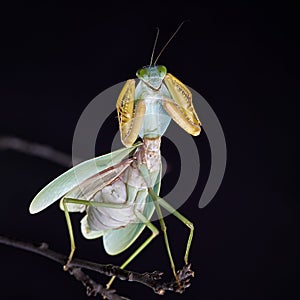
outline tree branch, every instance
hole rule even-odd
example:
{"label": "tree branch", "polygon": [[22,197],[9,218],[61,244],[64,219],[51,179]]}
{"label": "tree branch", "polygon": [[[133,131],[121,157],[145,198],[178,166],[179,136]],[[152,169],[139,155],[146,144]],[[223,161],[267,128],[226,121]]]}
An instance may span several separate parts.
{"label": "tree branch", "polygon": [[8,136],[0,136],[0,150],[13,150],[34,156],[39,157],[58,164],[65,167],[72,167],[72,157],[49,146],[31,142],[16,137]]}
{"label": "tree branch", "polygon": [[[190,286],[190,279],[194,274],[191,269],[191,265],[184,266],[183,269],[177,272],[178,276],[179,282],[175,281],[165,282],[162,279],[163,272],[156,271],[149,273],[139,273],[122,269],[119,267],[109,264],[108,265],[95,263],[94,262],[78,259],[73,259],[70,263],[68,271],[72,275],[86,287],[88,296],[94,296],[99,294],[109,300],[115,300],[128,299],[115,294],[115,290],[110,290],[103,287],[102,285],[95,282],[80,269],[83,269],[91,270],[108,276],[115,276],[121,280],[124,280],[132,282],[137,282],[152,288],[155,293],[162,295],[167,291],[172,291],[178,293],[184,292],[186,288]],[[25,242],[2,236],[0,236],[0,244],[11,246],[38,254],[48,258],[62,265],[64,265],[67,260],[66,256],[50,249],[46,243],[36,244]]]}
{"label": "tree branch", "polygon": [[[187,265],[177,272],[179,281],[162,282],[162,277],[163,273],[158,271],[142,273],[124,270],[114,265],[105,265],[78,259],[73,259],[69,266],[68,272],[84,285],[89,296],[95,296],[98,294],[109,300],[129,300],[128,298],[122,297],[116,294],[114,290],[107,289],[100,284],[95,282],[87,275],[81,269],[91,270],[109,276],[115,276],[121,280],[125,280],[133,282],[137,282],[152,288],[155,293],[162,295],[167,291],[171,291],[181,293],[190,285],[189,280],[194,274],[191,269],[191,265]],[[54,149],[49,146],[30,142],[19,138],[8,136],[0,136],[0,150],[13,150],[34,156],[46,159],[65,167],[72,167],[72,157]],[[11,246],[38,254],[48,258],[62,265],[68,260],[66,256],[50,249],[46,243],[36,244],[21,241],[6,237],[0,235],[0,244]]]}

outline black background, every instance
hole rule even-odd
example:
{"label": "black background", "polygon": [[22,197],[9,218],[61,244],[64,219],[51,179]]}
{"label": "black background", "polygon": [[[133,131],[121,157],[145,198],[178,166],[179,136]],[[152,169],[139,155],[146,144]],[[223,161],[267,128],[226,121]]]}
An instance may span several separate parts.
{"label": "black background", "polygon": [[[189,19],[161,57],[160,63],[166,65],[170,72],[202,94],[214,109],[225,132],[228,150],[228,165],[222,186],[212,202],[202,210],[198,208],[198,202],[209,172],[210,159],[208,142],[204,132],[195,139],[200,151],[202,167],[198,186],[180,211],[194,222],[196,230],[190,259],[196,274],[191,287],[182,295],[165,294],[164,299],[289,299],[296,291],[297,273],[298,235],[296,224],[299,206],[296,196],[296,147],[292,144],[296,139],[297,103],[300,99],[295,88],[299,80],[298,8],[292,2],[284,1],[280,4],[263,2],[257,5],[249,1],[238,3],[223,2],[177,3],[173,1],[138,3],[93,3],[83,6],[63,6],[44,0],[39,6],[32,7],[20,3],[1,9],[0,99],[1,103],[0,134],[11,135],[51,146],[67,153],[71,153],[72,138],[76,123],[86,105],[99,93],[112,85],[133,77],[138,68],[148,64],[157,25],[161,30],[158,46],[159,50],[182,20]],[[69,244],[64,217],[56,205],[35,216],[28,215],[28,205],[40,188],[66,169],[55,164],[11,151],[1,152],[1,234],[31,241],[47,241],[53,249],[67,253]],[[81,285],[63,271],[59,265],[39,256],[0,245],[1,273],[1,299],[53,299],[57,297],[68,299],[88,299]],[[128,268],[142,272],[159,269],[171,276],[161,234]],[[101,240],[85,241],[78,231],[76,256],[100,262],[120,264],[129,255],[130,250],[117,257],[109,257],[104,253]],[[176,264],[181,266],[188,231],[173,217],[166,217]],[[119,293],[133,299],[159,299],[148,288],[133,283],[115,282]],[[102,154],[107,151],[112,133],[117,127],[116,123],[101,131],[97,153]],[[162,194],[168,191],[178,173],[175,167],[163,182]],[[176,151],[168,153],[168,147],[163,146],[163,150],[176,165]],[[77,231],[80,216],[74,216],[74,226]],[[107,278],[93,275],[104,284]]]}

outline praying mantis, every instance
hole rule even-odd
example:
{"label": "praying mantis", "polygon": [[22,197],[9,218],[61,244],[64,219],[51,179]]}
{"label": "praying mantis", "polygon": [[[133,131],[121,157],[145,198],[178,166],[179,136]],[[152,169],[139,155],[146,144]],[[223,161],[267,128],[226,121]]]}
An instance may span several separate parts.
{"label": "praying mantis", "polygon": [[[152,214],[156,211],[164,239],[172,271],[177,281],[178,279],[174,262],[172,256],[165,223],[162,215],[161,206],[171,213],[189,228],[189,234],[184,257],[185,265],[189,260],[189,252],[193,238],[194,226],[190,221],[177,211],[159,195],[162,170],[160,148],[161,138],[168,127],[172,119],[189,134],[196,136],[200,134],[201,124],[193,106],[191,91],[179,80],[168,72],[164,65],[155,65],[161,53],[180,28],[182,23],[169,40],[153,63],[153,55],[158,36],[157,34],[151,58],[150,65],[139,69],[135,74],[139,80],[137,85],[134,79],[127,80],[119,95],[116,104],[121,140],[125,147],[102,156],[85,161],[68,170],[48,184],[35,196],[30,205],[29,211],[34,215],[60,199],[60,208],[64,211],[69,233],[71,250],[68,259],[64,267],[66,271],[72,260],[75,249],[75,242],[70,215],[71,212],[86,212],[81,222],[81,230],[84,237],[90,239],[103,238],[104,247],[106,252],[111,255],[119,254],[132,245],[146,227],[151,231],[151,235],[140,245],[119,268],[124,268],[158,235],[159,231],[151,221]],[[109,288],[114,278],[112,278],[106,287]],[[139,136],[143,140],[137,142]]]}

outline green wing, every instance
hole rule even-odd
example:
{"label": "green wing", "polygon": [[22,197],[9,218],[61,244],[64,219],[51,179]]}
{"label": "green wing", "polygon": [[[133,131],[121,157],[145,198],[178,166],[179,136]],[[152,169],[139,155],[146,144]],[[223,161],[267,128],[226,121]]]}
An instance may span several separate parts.
{"label": "green wing", "polygon": [[[105,251],[110,255],[116,255],[126,250],[130,246],[132,245],[142,232],[146,226],[144,223],[133,223],[123,228],[115,230],[111,230],[103,234],[103,240]],[[145,208],[143,214],[149,221],[153,214],[155,209],[152,198],[148,195],[147,195]],[[153,188],[154,192],[159,195],[161,179],[161,170],[160,171],[156,183]]]}
{"label": "green wing", "polygon": [[41,190],[35,197],[32,201],[29,208],[30,213],[34,214],[39,212],[49,206],[53,203],[59,199],[72,189],[77,186],[82,182],[92,176],[120,162],[136,148],[142,144],[138,143],[131,147],[125,148],[120,149],[102,156],[101,156],[85,161],[70,169],[52,181]]}

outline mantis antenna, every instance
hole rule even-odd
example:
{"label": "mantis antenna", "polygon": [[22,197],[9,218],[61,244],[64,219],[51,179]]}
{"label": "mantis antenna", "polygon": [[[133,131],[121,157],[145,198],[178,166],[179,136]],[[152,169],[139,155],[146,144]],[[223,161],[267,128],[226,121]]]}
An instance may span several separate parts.
{"label": "mantis antenna", "polygon": [[159,29],[157,26],[156,30],[157,28],[157,32],[153,48],[151,56],[150,65],[148,66],[151,66],[153,61],[153,58],[157,42],[159,34]]}
{"label": "mantis antenna", "polygon": [[185,22],[190,21],[188,20],[184,20],[178,27],[176,30],[167,42],[158,55],[155,61],[154,60],[154,65],[156,65],[156,63],[163,52],[168,45],[174,37],[178,32]]}

